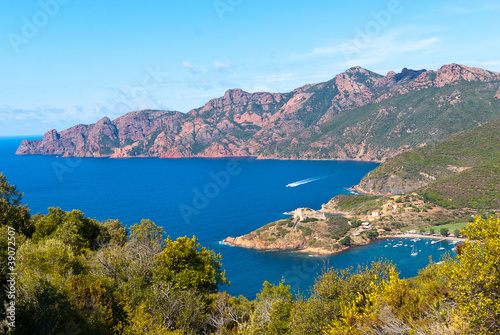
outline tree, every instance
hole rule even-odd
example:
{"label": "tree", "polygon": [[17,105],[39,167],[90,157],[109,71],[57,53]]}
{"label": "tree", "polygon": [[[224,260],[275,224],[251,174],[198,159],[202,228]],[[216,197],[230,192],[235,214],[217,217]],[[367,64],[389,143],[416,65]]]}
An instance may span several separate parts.
{"label": "tree", "polygon": [[[320,277],[314,285],[311,297],[306,304],[299,303],[294,314],[293,327],[294,333],[302,335],[320,334],[324,334],[328,324],[335,320],[343,323],[344,314],[347,310],[358,311],[363,314],[363,309],[371,295],[370,293],[375,287],[388,280],[391,273],[395,273],[395,267],[391,263],[379,261],[380,262],[373,262],[368,266],[359,266],[356,269],[352,267],[343,270],[331,269]],[[356,332],[356,326],[353,327],[354,332],[345,331],[345,327],[339,331],[334,331],[328,333],[331,334],[360,334],[363,332]],[[354,318],[346,318],[348,322],[355,322]]]}
{"label": "tree", "polygon": [[460,235],[460,230],[459,229],[455,229],[454,231],[454,235],[455,237],[459,237]]}
{"label": "tree", "polygon": [[10,226],[14,228],[16,232],[21,233],[28,237],[32,235],[34,228],[30,221],[30,211],[26,205],[21,205],[23,194],[18,191],[16,187],[10,184],[4,174],[0,172],[0,226]]}
{"label": "tree", "polygon": [[242,327],[244,334],[290,334],[290,321],[292,310],[294,305],[293,300],[293,296],[290,290],[290,286],[281,281],[279,285],[274,285],[265,281],[261,290],[256,297],[255,308],[250,318],[250,323]]}
{"label": "tree", "polygon": [[115,325],[117,318],[114,314],[113,311],[123,314],[122,309],[113,304],[113,300],[112,293],[109,286],[111,286],[107,279],[87,274],[83,275],[73,276],[68,283],[66,288],[69,296],[69,300],[73,308],[81,317],[82,321],[85,325],[85,333],[100,334],[112,334],[111,330]]}
{"label": "tree", "polygon": [[435,229],[434,228],[430,228],[429,231],[432,236],[435,232]]}
{"label": "tree", "polygon": [[379,236],[378,232],[374,231],[371,231],[367,232],[366,236],[371,240],[375,239]]}
{"label": "tree", "polygon": [[210,312],[208,316],[208,323],[215,328],[217,334],[228,334],[233,329],[241,329],[242,326],[249,321],[252,306],[251,302],[243,296],[233,297],[225,292],[213,294],[213,301]]}
{"label": "tree", "polygon": [[491,217],[487,220],[476,216],[476,221],[469,224],[462,232],[469,240],[464,242],[456,261],[449,259],[445,264],[448,268],[450,280],[450,286],[454,288],[454,298],[458,301],[460,310],[464,313],[464,317],[470,320],[470,326],[474,333],[496,334],[500,327],[500,272],[498,271],[500,262],[500,219]]}
{"label": "tree", "polygon": [[94,272],[101,276],[105,276],[110,278],[117,282],[118,280],[125,281],[127,277],[127,272],[130,271],[130,264],[123,247],[119,247],[121,246],[111,243],[103,247],[94,254],[91,258],[91,262]]}
{"label": "tree", "polygon": [[100,244],[109,242],[111,237],[106,226],[98,221],[85,217],[84,213],[78,210],[74,210],[70,212],[66,212],[59,208],[49,208],[47,215],[36,217],[35,230],[33,237],[33,241],[39,241],[46,238],[56,238],[62,241],[67,245],[72,247],[76,252],[80,252],[85,249],[97,250]]}
{"label": "tree", "polygon": [[109,219],[104,222],[103,221],[103,226],[106,227],[110,236],[110,242],[111,242],[123,247],[125,244],[127,240],[127,233],[128,233],[127,229],[119,220],[113,219]]}
{"label": "tree", "polygon": [[[55,239],[46,239],[37,244],[30,241],[25,242],[18,250],[17,270],[18,276],[17,287],[18,291],[17,302],[19,309],[16,310],[16,330],[21,334],[36,334],[61,333],[69,322],[76,322],[79,318],[78,313],[74,310],[69,301],[69,296],[66,286],[73,276],[86,271],[86,267],[83,259],[75,255],[71,248],[60,241]],[[18,329],[17,325],[23,326]]]}
{"label": "tree", "polygon": [[121,322],[115,329],[119,334],[128,335],[146,334],[149,335],[181,335],[184,333],[179,330],[171,331],[157,318],[150,313],[145,303],[141,303],[136,309],[129,302],[125,308],[128,315],[128,322]]}
{"label": "tree", "polygon": [[85,260],[77,256],[69,246],[65,245],[62,241],[55,239],[46,239],[37,244],[29,240],[22,245],[18,250],[17,258],[17,262],[20,284],[27,283],[34,277],[48,278],[53,282],[63,283],[72,276],[87,271]]}
{"label": "tree", "polygon": [[445,237],[447,237],[449,234],[449,229],[447,228],[441,228],[440,230],[440,234]]}
{"label": "tree", "polygon": [[180,237],[174,242],[169,236],[165,242],[166,246],[158,257],[155,273],[156,280],[174,283],[174,288],[187,289],[194,289],[198,291],[209,293],[216,292],[220,286],[229,283],[225,276],[225,271],[221,269],[222,265],[220,261],[221,255],[217,254],[213,251],[201,246],[196,238]]}
{"label": "tree", "polygon": [[[146,322],[143,326],[147,326],[153,329],[167,329],[170,331],[177,329],[184,330],[183,334],[203,334],[207,327],[206,321],[209,310],[210,299],[205,295],[193,290],[182,290],[173,288],[173,284],[158,282],[150,285],[140,290],[131,293],[131,296],[123,299],[128,322],[124,322],[130,324],[136,322],[135,318],[139,315],[148,316],[151,322]],[[136,332],[132,332],[128,334],[139,334]],[[117,327],[121,327],[126,326],[123,324]],[[141,324],[137,322],[137,327]]]}
{"label": "tree", "polygon": [[162,251],[164,246],[164,232],[163,228],[158,226],[150,220],[142,219],[140,224],[135,224],[130,227],[130,238],[125,245],[123,252],[128,264],[128,268],[127,275],[129,280],[133,278],[139,281],[139,285],[150,285],[153,281],[153,273],[157,265],[157,258]]}

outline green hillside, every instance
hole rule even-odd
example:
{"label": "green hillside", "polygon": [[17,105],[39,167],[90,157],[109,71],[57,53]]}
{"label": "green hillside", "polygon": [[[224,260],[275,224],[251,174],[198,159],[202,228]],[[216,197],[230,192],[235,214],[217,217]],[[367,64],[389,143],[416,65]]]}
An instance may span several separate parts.
{"label": "green hillside", "polygon": [[500,160],[496,162],[478,166],[437,181],[428,186],[418,190],[423,195],[425,199],[444,207],[451,208],[462,208],[464,207],[482,209],[500,209]]}
{"label": "green hillside", "polygon": [[468,131],[455,134],[443,141],[410,151],[399,155],[388,161],[366,175],[359,184],[359,188],[366,191],[384,193],[403,193],[415,190],[425,195],[429,200],[446,207],[500,208],[500,121],[494,121]]}

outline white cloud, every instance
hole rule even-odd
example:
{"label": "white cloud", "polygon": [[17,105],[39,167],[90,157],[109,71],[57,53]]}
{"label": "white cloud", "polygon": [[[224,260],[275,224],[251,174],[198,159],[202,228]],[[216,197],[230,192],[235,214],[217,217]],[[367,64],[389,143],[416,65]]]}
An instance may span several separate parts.
{"label": "white cloud", "polygon": [[302,55],[294,56],[293,59],[300,60],[321,57],[340,57],[344,59],[340,65],[349,67],[357,65],[366,66],[377,64],[393,59],[400,59],[406,55],[413,53],[433,51],[440,39],[434,36],[424,38],[420,37],[409,38],[407,32],[415,29],[415,27],[404,27],[400,29],[388,31],[384,34],[377,36],[361,35],[349,40],[334,45],[317,47],[310,52]]}
{"label": "white cloud", "polygon": [[182,64],[183,67],[189,70],[190,73],[195,74],[200,74],[203,72],[200,69],[194,66],[189,62],[188,61],[184,61]]}
{"label": "white cloud", "polygon": [[270,82],[276,82],[285,81],[296,80],[296,74],[291,73],[287,73],[287,74],[274,75],[262,76],[262,75],[257,77],[257,80],[261,81]]}
{"label": "white cloud", "polygon": [[223,72],[234,67],[234,65],[230,60],[226,58],[225,61],[221,62],[222,61],[214,61],[213,64],[215,71],[219,72]]}
{"label": "white cloud", "polygon": [[374,39],[367,48],[352,49],[343,53],[346,60],[343,64],[348,67],[359,65],[366,66],[377,64],[393,59],[394,60],[400,60],[406,55],[421,52],[428,52],[433,50],[433,48],[439,40],[438,38],[434,37],[416,40],[404,40],[400,39],[395,35],[388,35]]}

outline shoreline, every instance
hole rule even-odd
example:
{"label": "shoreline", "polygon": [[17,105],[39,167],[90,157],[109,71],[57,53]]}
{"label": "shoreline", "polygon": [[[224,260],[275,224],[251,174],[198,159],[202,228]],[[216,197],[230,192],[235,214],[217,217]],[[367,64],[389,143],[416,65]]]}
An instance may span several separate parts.
{"label": "shoreline", "polygon": [[352,187],[346,188],[350,191],[358,195],[365,195],[377,197],[381,197],[393,195],[394,194],[388,193],[384,194],[376,192],[369,192],[362,189],[357,185],[350,186]]}
{"label": "shoreline", "polygon": [[394,235],[386,235],[377,237],[377,239],[394,238],[411,238],[432,239],[442,240],[459,241],[463,241],[461,242],[468,240],[465,237],[461,238],[453,236],[445,236],[447,237],[441,236],[431,236],[416,234],[406,234],[402,233],[404,234]]}
{"label": "shoreline", "polygon": [[265,160],[290,161],[327,161],[350,162],[376,163],[380,164],[384,162],[381,160],[347,159],[327,158],[300,158],[268,157],[263,157],[250,155],[232,156],[199,156],[195,155],[187,156],[159,156],[143,155],[120,157],[109,155],[91,156],[77,155],[53,154],[27,153],[17,153],[17,151],[13,154],[20,156],[29,156],[33,155],[46,156],[57,156],[65,158],[105,158],[114,159],[147,158],[170,159],[188,159],[195,158],[218,159],[242,159]]}
{"label": "shoreline", "polygon": [[467,241],[467,238],[460,238],[453,236],[429,236],[417,234],[401,234],[397,235],[387,235],[379,236],[373,240],[369,240],[362,244],[354,244],[350,246],[337,249],[331,251],[329,250],[315,248],[293,249],[265,248],[248,247],[231,243],[232,242],[227,241],[228,238],[235,240],[236,238],[229,237],[220,242],[219,243],[233,247],[239,247],[263,251],[282,251],[295,252],[313,255],[323,256],[327,256],[339,253],[347,250],[352,248],[365,246],[374,242],[378,240],[386,239],[409,238],[431,239],[438,240],[442,240],[463,242]]}

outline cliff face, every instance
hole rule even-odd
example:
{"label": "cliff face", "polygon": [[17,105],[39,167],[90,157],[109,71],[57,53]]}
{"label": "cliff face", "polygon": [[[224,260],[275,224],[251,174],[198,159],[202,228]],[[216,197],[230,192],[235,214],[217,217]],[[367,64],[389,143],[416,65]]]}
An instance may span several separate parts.
{"label": "cliff face", "polygon": [[[115,120],[106,117],[91,125],[79,125],[58,133],[55,129],[46,133],[42,141],[23,140],[16,153],[90,157],[110,157],[114,158],[139,156],[172,158],[181,157],[220,157],[253,156],[260,158],[310,159],[342,159],[383,161],[420,144],[441,140],[458,131],[471,128],[476,124],[500,118],[499,93],[500,74],[466,66],[451,64],[434,71],[404,69],[398,74],[391,72],[383,76],[355,66],[327,82],[304,86],[287,93],[248,93],[239,89],[229,90],[220,98],[211,100],[201,107],[184,114],[179,112],[148,110],[131,112]],[[477,110],[476,99],[489,106]],[[466,118],[459,114],[468,113],[468,109],[472,110]],[[456,117],[456,123],[444,122]]]}

